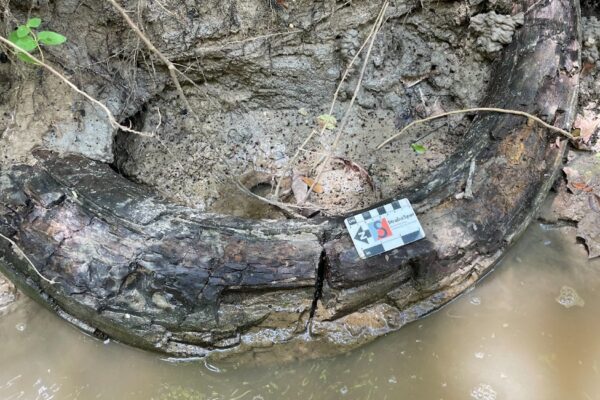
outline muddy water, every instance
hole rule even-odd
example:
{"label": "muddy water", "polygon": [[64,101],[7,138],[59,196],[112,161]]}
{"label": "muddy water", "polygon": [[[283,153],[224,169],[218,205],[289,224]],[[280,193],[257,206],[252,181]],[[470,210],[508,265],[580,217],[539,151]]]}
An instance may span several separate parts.
{"label": "muddy water", "polygon": [[232,366],[213,366],[198,362],[176,363],[114,343],[103,343],[84,335],[33,303],[25,301],[18,310],[0,319],[0,399],[323,399],[525,399],[529,400],[574,399],[600,399],[600,317],[600,261],[587,262],[583,248],[561,231],[536,225],[529,229],[521,241],[507,256],[498,269],[475,288],[447,307],[428,317],[357,351],[337,358],[270,367]]}

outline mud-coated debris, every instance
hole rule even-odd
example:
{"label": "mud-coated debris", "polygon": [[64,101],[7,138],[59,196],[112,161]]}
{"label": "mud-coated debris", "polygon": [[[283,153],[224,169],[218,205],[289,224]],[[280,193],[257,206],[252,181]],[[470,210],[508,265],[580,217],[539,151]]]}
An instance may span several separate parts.
{"label": "mud-coated debris", "polygon": [[582,57],[583,61],[600,67],[600,21],[595,17],[590,17],[588,18],[583,18],[583,27],[582,31],[583,37],[583,44]]}
{"label": "mud-coated debris", "polygon": [[349,29],[342,37],[340,43],[340,52],[345,61],[348,62],[354,57],[361,44],[359,36],[359,32],[355,29]]}
{"label": "mud-coated debris", "polygon": [[[160,109],[163,123],[157,133],[158,140],[119,134],[115,154],[118,170],[138,181],[162,189],[170,198],[211,211],[255,218],[257,207],[249,207],[250,215],[241,215],[243,201],[234,190],[230,190],[228,176],[240,175],[250,168],[287,177],[293,168],[301,169],[304,176],[317,177],[310,170],[317,163],[307,159],[312,154],[329,153],[349,159],[367,168],[379,191],[363,190],[356,178],[349,185],[354,190],[336,191],[332,213],[344,214],[380,200],[379,195],[389,197],[397,188],[411,186],[422,174],[433,171],[462,141],[446,138],[445,129],[435,130],[426,139],[427,157],[417,157],[406,144],[375,153],[373,147],[395,133],[394,117],[401,109],[410,109],[421,100],[411,92],[423,91],[426,100],[434,100],[443,91],[443,107],[448,110],[482,102],[493,64],[476,53],[473,41],[459,45],[458,30],[466,38],[468,28],[465,24],[455,25],[456,17],[466,18],[465,6],[459,2],[434,3],[431,7],[444,9],[442,14],[421,11],[418,3],[403,2],[384,25],[367,61],[365,47],[356,59],[343,83],[340,79],[365,42],[382,5],[367,1],[346,3],[331,20],[332,9],[327,2],[287,1],[292,15],[285,25],[305,26],[310,35],[274,30],[272,10],[265,5],[232,7],[226,18],[207,4],[198,7],[199,15],[184,29],[173,23],[166,32],[148,32],[159,38],[160,49],[178,59],[192,51],[201,52],[205,63],[199,71],[187,70],[188,76],[198,82],[210,81],[211,85],[187,88],[190,103],[198,105],[196,111],[204,122],[197,124],[173,111],[171,89],[161,92],[145,107],[149,110]],[[356,100],[336,149],[329,148],[337,132],[329,130],[306,143],[294,165],[287,164],[314,128],[321,132],[314,118],[326,112],[342,118],[354,93],[361,66],[369,60]],[[448,124],[456,136],[461,136],[465,128],[457,117],[433,123]],[[151,131],[159,124],[152,111],[139,116],[142,124]],[[149,4],[150,12],[143,17],[162,21],[174,19]],[[240,37],[230,34],[230,17],[240,22]],[[193,49],[185,45],[185,41],[210,43],[209,48]],[[340,91],[333,111],[328,108],[340,83]],[[428,127],[418,127],[413,134],[432,132]],[[268,207],[268,218],[275,218],[276,207]],[[258,39],[249,40],[244,33],[250,29]],[[330,195],[320,207],[329,209]],[[308,202],[319,203],[312,192]],[[279,202],[295,201],[290,195]],[[412,87],[412,91],[402,89],[403,83]],[[183,168],[175,168],[177,157]],[[167,152],[160,141],[169,144]],[[467,90],[464,80],[471,82]]]}
{"label": "mud-coated debris", "polygon": [[476,44],[479,51],[489,54],[493,54],[501,50],[503,46],[511,43],[515,31],[517,27],[523,25],[524,21],[524,13],[519,13],[513,16],[496,14],[496,12],[492,11],[487,13],[478,14],[471,19],[470,28],[479,34]]}
{"label": "mud-coated debris", "polygon": [[[596,212],[588,212],[578,224],[577,232],[577,236],[585,241],[585,244],[588,251],[589,258],[595,258],[600,256],[600,215]],[[594,198],[593,202],[596,202]]]}
{"label": "mud-coated debris", "polygon": [[566,176],[566,181],[561,182],[557,189],[558,195],[553,199],[551,211],[542,217],[550,222],[569,221],[577,223],[577,237],[584,240],[590,258],[600,257],[600,159],[597,154],[587,152],[571,151],[568,156],[568,164],[563,170]]}
{"label": "mud-coated debris", "polygon": [[556,297],[556,301],[560,304],[566,308],[570,308],[576,306],[582,307],[585,305],[585,301],[578,294],[574,288],[567,286],[563,286],[560,291],[559,297]]}
{"label": "mud-coated debris", "polygon": [[335,157],[334,160],[342,163],[348,172],[354,172],[359,174],[370,186],[371,190],[375,190],[375,188],[373,180],[369,173],[360,165],[353,161],[340,157]]}
{"label": "mud-coated debris", "polygon": [[301,175],[294,174],[292,178],[292,184],[291,188],[295,198],[297,204],[303,204],[306,199],[308,192],[309,187],[307,183],[303,180]]}
{"label": "mud-coated debris", "polygon": [[367,171],[362,167],[354,162],[340,157],[329,160],[319,179],[319,183],[324,189],[323,193],[313,192],[310,197],[312,202],[328,212],[332,214],[342,214],[348,210],[358,209],[367,207],[370,203],[364,200],[367,198],[364,194],[369,193],[373,194],[375,186],[371,177]]}
{"label": "mud-coated debris", "polygon": [[13,284],[1,275],[0,276],[0,316],[2,315],[2,311],[17,300],[17,292]]}
{"label": "mud-coated debris", "polygon": [[577,115],[574,127],[577,131],[575,132],[584,144],[588,144],[593,135],[597,130],[600,125],[600,117],[597,113],[590,110],[583,110],[583,113]]}

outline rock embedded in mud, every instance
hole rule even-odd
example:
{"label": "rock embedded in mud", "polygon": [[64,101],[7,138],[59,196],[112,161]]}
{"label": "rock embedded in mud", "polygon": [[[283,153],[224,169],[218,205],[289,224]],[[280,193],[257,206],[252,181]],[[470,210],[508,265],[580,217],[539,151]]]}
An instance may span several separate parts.
{"label": "rock embedded in mud", "polygon": [[575,151],[571,151],[568,156],[568,164],[563,170],[566,176],[566,181],[561,183],[558,189],[558,195],[554,198],[551,211],[542,218],[549,222],[568,221],[577,223],[577,237],[584,240],[590,258],[600,257],[600,160],[594,153]]}
{"label": "rock embedded in mud", "polygon": [[12,304],[17,300],[18,296],[15,286],[2,275],[0,275],[0,316],[2,311]]}
{"label": "rock embedded in mud", "polygon": [[[588,255],[590,259],[593,258],[600,257],[600,215],[596,212],[588,212],[578,224],[577,236],[585,241],[585,244],[588,251]],[[597,202],[597,196],[592,200],[588,200],[588,202]],[[594,194],[589,196],[595,196]]]}
{"label": "rock embedded in mud", "polygon": [[494,10],[490,12],[479,14],[471,18],[470,28],[479,34],[479,36],[476,43],[478,50],[489,55],[493,55],[502,49],[506,45],[512,42],[513,36],[517,27],[523,25],[524,21],[524,15],[522,12],[513,16],[497,14]]}

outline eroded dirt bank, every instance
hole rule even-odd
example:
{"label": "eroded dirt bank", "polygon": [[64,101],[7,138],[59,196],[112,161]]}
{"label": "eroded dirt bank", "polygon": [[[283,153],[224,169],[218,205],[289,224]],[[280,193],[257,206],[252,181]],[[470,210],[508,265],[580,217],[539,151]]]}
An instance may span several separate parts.
{"label": "eroded dirt bank", "polygon": [[[119,119],[157,135],[151,139],[115,132],[101,113],[77,97],[55,78],[41,71],[9,63],[2,64],[0,72],[5,76],[0,146],[2,162],[31,161],[30,149],[39,143],[59,151],[74,151],[97,160],[112,162],[125,175],[161,190],[165,195],[197,208],[251,217],[277,216],[276,210],[262,207],[231,185],[230,176],[238,177],[251,189],[273,190],[274,181],[285,178],[282,201],[290,201],[291,179],[294,175],[314,177],[315,168],[324,153],[334,156],[320,179],[325,193],[314,195],[313,202],[334,214],[359,209],[394,194],[398,187],[413,184],[419,176],[432,170],[456,149],[468,121],[458,116],[420,128],[394,145],[377,151],[375,147],[409,121],[444,111],[476,106],[482,100],[490,78],[490,65],[524,19],[506,2],[442,2],[392,1],[386,20],[375,41],[355,103],[339,145],[332,147],[337,131],[327,130],[309,143],[293,166],[288,162],[311,131],[318,128],[317,116],[328,113],[334,94],[348,65],[363,45],[380,11],[381,3],[364,1],[352,3],[297,1],[284,8],[262,1],[245,2],[223,1],[175,3],[153,2],[129,8],[150,39],[194,81],[193,85],[183,80],[184,90],[199,120],[193,119],[172,86],[163,65],[152,57],[108,2],[60,1],[34,6],[30,12],[43,18],[45,25],[70,38],[64,47],[47,49],[47,58],[65,68],[68,76],[93,95],[106,102]],[[366,51],[362,52],[351,68],[349,78],[342,84],[332,114],[341,120],[357,86]],[[30,10],[29,3],[14,1],[7,5],[4,21],[6,32],[24,20]],[[409,145],[417,141],[429,150],[423,155],[416,154]],[[348,167],[354,163],[371,176]],[[15,79],[20,72],[29,78]]]}

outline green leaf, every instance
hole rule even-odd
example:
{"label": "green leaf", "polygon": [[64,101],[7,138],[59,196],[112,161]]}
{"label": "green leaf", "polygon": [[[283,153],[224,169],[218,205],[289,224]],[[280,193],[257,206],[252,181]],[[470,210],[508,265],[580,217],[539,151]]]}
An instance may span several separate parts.
{"label": "green leaf", "polygon": [[333,115],[327,114],[322,114],[324,115],[320,115],[317,119],[319,126],[326,129],[333,130],[335,129],[337,124],[337,120]]}
{"label": "green leaf", "polygon": [[27,63],[33,64],[37,64],[27,53],[19,52],[17,55],[18,58]]}
{"label": "green leaf", "polygon": [[21,25],[17,28],[16,33],[19,39],[20,38],[24,38],[30,34],[30,30],[27,26],[23,25]]}
{"label": "green leaf", "polygon": [[412,143],[414,144],[411,144],[411,148],[418,154],[424,154],[427,150],[428,149],[424,146],[416,143]]}
{"label": "green leaf", "polygon": [[37,48],[37,44],[34,39],[30,36],[27,36],[23,38],[19,38],[16,33],[17,32],[13,32],[9,37],[9,41],[18,46],[23,50],[27,51],[28,52],[35,50]]}
{"label": "green leaf", "polygon": [[32,18],[28,20],[26,25],[30,28],[38,28],[41,24],[42,20],[39,18]]}
{"label": "green leaf", "polygon": [[49,31],[41,31],[43,32],[39,32],[37,36],[40,43],[47,45],[59,45],[65,42],[66,42],[67,38],[64,36],[55,32]]}
{"label": "green leaf", "polygon": [[18,38],[16,30],[15,31],[12,31],[9,36],[8,39],[10,42],[14,43],[19,40],[19,36]]}

